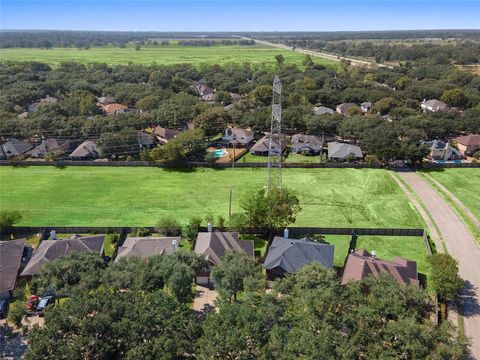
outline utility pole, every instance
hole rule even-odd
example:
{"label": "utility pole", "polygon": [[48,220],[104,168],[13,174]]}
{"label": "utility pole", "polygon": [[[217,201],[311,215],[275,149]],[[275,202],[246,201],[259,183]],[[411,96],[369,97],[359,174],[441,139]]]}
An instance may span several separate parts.
{"label": "utility pole", "polygon": [[272,115],[270,137],[269,141],[268,160],[266,190],[268,194],[270,188],[282,186],[282,174],[281,170],[282,154],[281,116],[281,101],[282,83],[278,76],[275,76],[273,84]]}

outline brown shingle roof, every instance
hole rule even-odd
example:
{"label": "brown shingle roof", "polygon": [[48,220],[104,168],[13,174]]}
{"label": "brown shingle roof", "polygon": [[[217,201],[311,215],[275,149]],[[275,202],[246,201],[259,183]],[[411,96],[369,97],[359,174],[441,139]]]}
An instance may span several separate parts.
{"label": "brown shingle roof", "polygon": [[169,140],[175,137],[179,132],[178,130],[170,129],[159,126],[156,126],[154,129],[154,134],[162,138],[163,139]]}
{"label": "brown shingle roof", "polygon": [[16,280],[21,263],[23,254],[24,244],[24,239],[17,239],[19,240],[0,241],[0,292],[12,290],[15,288]]}
{"label": "brown shingle roof", "polygon": [[238,236],[238,232],[224,232],[214,231],[212,232],[202,232],[198,233],[194,251],[201,256],[214,265],[218,265],[221,261],[221,258],[229,251],[243,252],[250,256],[254,257],[254,246],[253,241],[239,240]]}
{"label": "brown shingle roof", "polygon": [[466,146],[480,146],[480,134],[468,134],[470,135],[462,136],[458,137],[454,139],[456,142]]}
{"label": "brown shingle roof", "polygon": [[48,262],[56,259],[61,256],[67,255],[73,252],[84,252],[89,251],[98,253],[100,255],[103,250],[103,244],[105,235],[96,235],[92,236],[86,236],[73,239],[55,240],[46,240],[42,241],[37,249],[33,253],[31,258],[21,275],[24,276],[40,274],[41,269],[44,264]]}
{"label": "brown shingle roof", "polygon": [[351,281],[361,280],[367,276],[378,276],[380,273],[385,272],[389,273],[401,284],[409,284],[417,286],[419,285],[417,266],[416,262],[414,261],[398,257],[391,261],[378,259],[372,256],[368,251],[361,249],[349,254],[343,271],[342,280],[342,284],[345,284]]}
{"label": "brown shingle roof", "polygon": [[123,245],[118,248],[118,253],[115,262],[116,262],[123,257],[133,256],[137,256],[142,258],[146,258],[157,255],[171,254],[176,250],[172,244],[175,240],[178,248],[180,241],[180,237],[171,237],[149,238],[130,237],[126,239]]}
{"label": "brown shingle roof", "polygon": [[102,106],[102,109],[105,113],[112,114],[119,112],[123,112],[124,110],[128,109],[128,107],[122,104],[117,103],[113,103],[111,104],[110,104]]}

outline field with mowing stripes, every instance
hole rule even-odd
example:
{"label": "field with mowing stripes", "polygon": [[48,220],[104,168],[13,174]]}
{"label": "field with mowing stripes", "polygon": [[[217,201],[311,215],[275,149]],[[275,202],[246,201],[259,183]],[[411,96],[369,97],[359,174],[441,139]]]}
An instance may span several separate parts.
{"label": "field with mowing stripes", "polygon": [[[158,168],[130,167],[71,167],[63,168],[30,166],[32,167],[0,167],[0,209],[18,210],[24,215],[20,225],[41,226],[47,225],[82,226],[144,226],[153,225],[162,217],[171,216],[185,223],[191,216],[219,215],[228,218],[229,189],[233,189],[233,212],[240,211],[240,200],[246,192],[255,191],[265,185],[266,169],[224,169],[169,170]],[[284,185],[298,193],[302,208],[295,225],[302,226],[349,227],[382,227],[421,228],[423,224],[415,209],[385,170],[369,169],[283,169]]]}
{"label": "field with mowing stripes", "polygon": [[[73,48],[54,48],[50,49],[26,48],[15,48],[1,49],[0,56],[0,61],[36,61],[56,65],[62,62],[74,61],[82,63],[106,63],[112,65],[133,63],[149,65],[153,63],[167,65],[186,63],[198,65],[203,64],[218,64],[239,63],[263,64],[274,67],[276,63],[275,56],[282,53],[286,64],[294,64],[301,66],[305,56],[299,53],[261,45],[247,46],[224,46],[220,45],[207,47],[197,46],[178,46],[173,44],[168,46],[146,46],[137,51],[131,46],[123,48],[107,46],[92,48],[88,50]],[[340,68],[340,63],[333,60],[313,58],[314,63]]]}

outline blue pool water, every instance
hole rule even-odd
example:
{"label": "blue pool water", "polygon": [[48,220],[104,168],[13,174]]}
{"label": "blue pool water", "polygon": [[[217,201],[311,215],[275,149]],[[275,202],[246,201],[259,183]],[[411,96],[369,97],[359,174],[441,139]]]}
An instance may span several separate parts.
{"label": "blue pool water", "polygon": [[215,150],[211,150],[211,154],[212,152],[215,158],[216,156],[216,158],[224,156],[226,154],[225,150],[221,149],[217,149]]}

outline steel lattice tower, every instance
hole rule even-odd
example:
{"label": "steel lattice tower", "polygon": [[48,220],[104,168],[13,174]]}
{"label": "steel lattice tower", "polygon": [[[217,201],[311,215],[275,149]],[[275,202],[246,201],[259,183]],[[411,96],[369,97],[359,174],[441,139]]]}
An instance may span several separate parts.
{"label": "steel lattice tower", "polygon": [[271,127],[269,145],[267,174],[266,191],[268,192],[270,188],[282,186],[282,174],[281,170],[282,154],[281,116],[281,100],[282,82],[276,75],[273,82],[273,90],[272,113]]}

